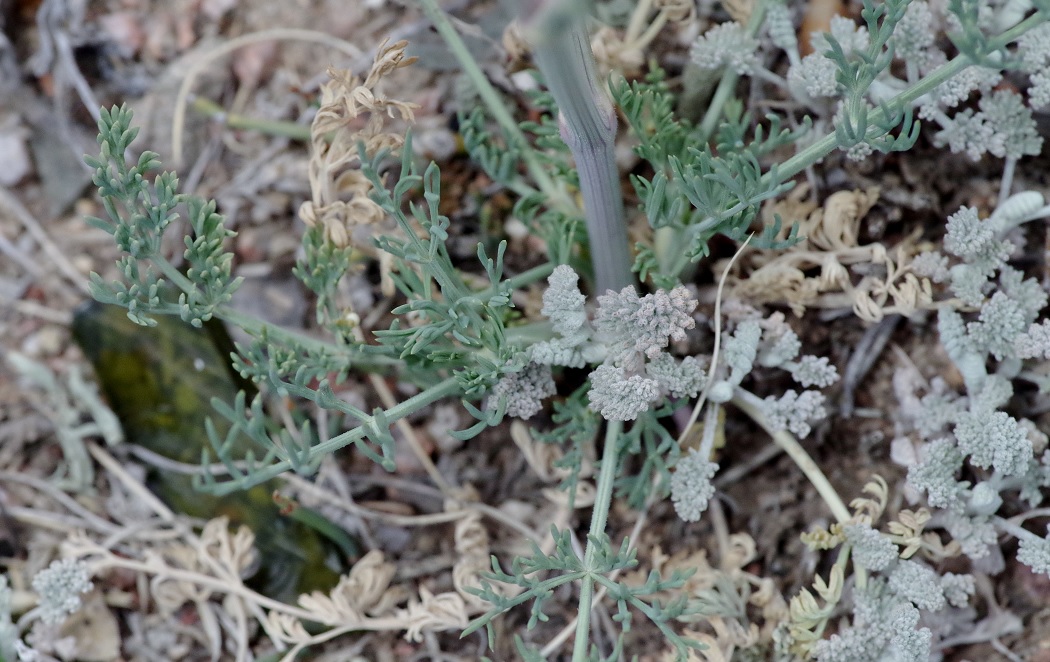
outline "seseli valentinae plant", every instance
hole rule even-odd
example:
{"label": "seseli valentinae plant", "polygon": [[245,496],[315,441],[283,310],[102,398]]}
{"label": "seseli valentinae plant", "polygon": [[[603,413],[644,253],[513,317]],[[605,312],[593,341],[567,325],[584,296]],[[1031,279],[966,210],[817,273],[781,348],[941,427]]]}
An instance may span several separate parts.
{"label": "seseli valentinae plant", "polygon": [[[93,276],[95,298],[123,305],[133,321],[149,326],[156,315],[177,315],[196,326],[214,317],[243,329],[251,337],[232,358],[237,369],[262,387],[253,401],[215,402],[216,414],[231,424],[225,438],[212,432],[213,452],[228,474],[200,473],[199,488],[221,495],[291,472],[311,474],[327,454],[350,445],[389,471],[395,462],[393,427],[443,401],[458,399],[475,422],[451,435],[466,441],[511,419],[529,419],[549,406],[553,415],[525,437],[559,449],[558,474],[571,508],[583,493],[593,508],[585,540],[564,525],[507,564],[493,558],[491,571],[464,589],[476,618],[466,632],[491,627],[498,614],[528,603],[530,627],[545,619],[554,592],[578,587],[572,660],[618,659],[633,618],[639,613],[662,632],[678,660],[709,646],[682,632],[686,625],[730,617],[715,599],[747,601],[734,583],[690,591],[688,568],[630,583],[622,578],[639,563],[633,539],[611,540],[606,527],[614,498],[640,509],[669,496],[682,520],[697,522],[716,497],[714,447],[725,440],[725,416],[741,413],[769,433],[819,491],[836,523],[806,536],[812,548],[840,550],[829,575],[785,604],[767,647],[777,659],[808,656],[825,661],[925,660],[935,636],[919,616],[966,604],[975,587],[970,575],[938,575],[927,562],[960,550],[977,560],[1005,533],[1021,539],[1018,558],[1039,572],[1050,572],[1050,541],[996,514],[1008,492],[1035,504],[1050,483],[1045,436],[1006,412],[1016,379],[1047,387],[1046,378],[1025,368],[1025,360],[1050,358],[1050,330],[1037,320],[1047,295],[1009,263],[1021,224],[1050,215],[1039,193],[1013,193],[1017,161],[1042,149],[1030,112],[1050,100],[1050,5],[1043,1],[948,0],[946,10],[920,0],[864,1],[860,22],[837,16],[802,57],[792,5],[759,0],[698,36],[690,51],[691,66],[713,78],[713,95],[697,123],[678,116],[672,84],[654,63],[643,79],[599,69],[592,54],[591,19],[582,1],[523,2],[516,30],[531,46],[542,89],[532,95],[541,119],[520,123],[503,95],[492,86],[435,0],[419,0],[482,103],[460,115],[461,134],[472,159],[516,199],[513,216],[546,246],[545,257],[526,271],[508,273],[505,242],[478,245],[473,266],[452,260],[439,165],[418,163],[409,137],[386,126],[392,116],[411,122],[414,107],[381,94],[379,82],[410,62],[403,43],[382,46],[365,80],[334,71],[312,128],[311,200],[303,206],[304,246],[295,273],[316,298],[316,319],[327,340],[247,317],[229,305],[238,287],[227,229],[214,203],[179,193],[174,173],[147,178],[160,164],[155,152],[127,160],[136,132],[126,107],[101,112],[98,156],[89,159],[108,218],[90,221],[112,235],[123,252],[115,281]],[[880,530],[889,488],[876,476],[865,489],[871,496],[846,504],[799,442],[826,415],[824,390],[840,377],[828,359],[803,353],[802,341],[784,318],[738,302],[722,306],[722,278],[709,331],[702,326],[691,276],[721,235],[743,250],[788,250],[800,240],[791,217],[757,228],[760,210],[837,151],[854,160],[913,148],[923,128],[934,142],[976,159],[987,153],[1005,160],[998,209],[986,220],[967,207],[949,217],[943,253],[920,254],[911,267],[938,313],[941,341],[965,379],[966,395],[921,385],[902,390],[902,438],[914,428],[922,439],[911,447],[909,482],[936,510],[904,511]],[[380,261],[385,289],[399,300],[387,329],[365,328],[338,286],[359,258]],[[641,0],[628,15],[623,49],[640,51],[666,23],[698,21],[693,2]],[[632,246],[615,150],[621,116],[647,169],[630,176],[650,233]],[[266,399],[281,396],[308,402],[351,423],[345,431],[274,426],[266,414]],[[394,374],[417,390],[400,402],[378,389],[383,406],[369,410],[338,393],[349,373]],[[737,96],[741,77],[805,111],[756,117]],[[602,594],[613,601],[622,631],[611,648],[599,651],[591,636],[591,610]],[[750,373],[775,369],[788,373],[794,387],[763,399],[749,390]],[[522,292],[545,281],[541,316],[529,319],[516,304]],[[178,257],[162,249],[181,207],[190,228]],[[823,636],[844,603],[852,590],[852,625]],[[995,87],[1006,70],[1027,75],[1028,93]],[[258,450],[246,458],[231,456],[234,441],[246,435]],[[452,496],[456,488],[421,454],[435,484]],[[546,659],[557,647],[539,650],[518,639],[523,659]],[[574,370],[587,379],[572,393],[559,392]],[[943,527],[954,541],[946,546],[923,530]],[[594,471],[593,491],[582,490]]]}

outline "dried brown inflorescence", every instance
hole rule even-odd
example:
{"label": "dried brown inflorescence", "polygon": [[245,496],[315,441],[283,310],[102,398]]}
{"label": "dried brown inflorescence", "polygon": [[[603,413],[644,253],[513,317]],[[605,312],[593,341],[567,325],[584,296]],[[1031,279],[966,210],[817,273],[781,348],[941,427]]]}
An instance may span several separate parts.
{"label": "dried brown inflorescence", "polygon": [[379,88],[382,80],[396,70],[412,64],[417,58],[405,56],[406,40],[389,45],[385,42],[380,46],[370,71],[363,81],[344,70],[329,68],[330,81],[322,86],[321,106],[311,125],[311,152],[309,175],[312,197],[299,210],[300,218],[310,227],[322,225],[326,239],[341,248],[351,246],[368,251],[370,243],[354,236],[356,228],[377,227],[385,218],[385,212],[368,197],[372,186],[360,170],[360,144],[368,155],[386,149],[396,152],[402,148],[404,141],[403,130],[389,131],[387,125],[390,118],[413,123],[416,104],[387,97]]}

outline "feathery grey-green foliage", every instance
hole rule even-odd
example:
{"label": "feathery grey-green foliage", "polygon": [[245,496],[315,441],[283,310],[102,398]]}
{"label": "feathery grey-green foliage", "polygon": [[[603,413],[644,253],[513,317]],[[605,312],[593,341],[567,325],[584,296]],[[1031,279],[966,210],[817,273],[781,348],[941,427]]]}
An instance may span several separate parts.
{"label": "feathery grey-green foliage", "polygon": [[[705,115],[698,123],[679,117],[669,75],[655,67],[637,81],[596,75],[582,15],[551,1],[523,5],[522,25],[547,48],[536,59],[548,88],[530,95],[538,121],[517,122],[433,0],[420,1],[467,71],[484,104],[459,117],[466,152],[515,200],[513,213],[547,248],[530,269],[507,274],[506,242],[479,242],[474,261],[454,260],[448,248],[453,222],[443,212],[440,166],[416,162],[409,137],[400,154],[360,149],[361,172],[372,185],[372,199],[399,230],[373,240],[389,262],[398,297],[391,324],[362,341],[335,305],[350,253],[307,230],[295,272],[316,299],[316,323],[329,336],[323,340],[242,315],[229,305],[238,287],[228,229],[213,203],[181,194],[172,172],[147,179],[160,163],[152,151],[127,161],[136,132],[126,107],[102,111],[98,156],[88,159],[108,218],[90,220],[122,249],[114,282],[92,275],[94,296],[126,307],[131,320],[148,325],[160,314],[175,314],[197,326],[214,317],[246,331],[233,365],[262,389],[257,398],[214,403],[217,415],[231,423],[224,439],[211,427],[214,455],[229,468],[227,479],[203,473],[201,486],[220,495],[290,471],[313,472],[325,455],[349,445],[387,470],[395,467],[393,425],[443,400],[459,398],[475,423],[451,434],[467,440],[511,417],[541,420],[535,439],[557,445],[570,504],[600,445],[592,524],[580,555],[569,530],[555,531],[552,553],[534,549],[506,564],[494,559],[490,581],[477,592],[491,607],[467,631],[492,627],[499,613],[529,604],[529,628],[546,619],[556,591],[581,584],[575,662],[590,658],[589,627],[595,586],[606,589],[624,632],[639,611],[667,638],[680,660],[697,644],[678,634],[677,622],[700,614],[687,599],[664,604],[659,596],[686,584],[683,572],[630,585],[615,577],[638,564],[632,540],[610,541],[605,521],[616,496],[636,509],[669,494],[682,520],[699,520],[714,496],[711,446],[733,404],[788,445],[826,416],[824,393],[840,376],[829,359],[802,353],[802,339],[782,320],[753,311],[720,327],[720,355],[680,355],[715,343],[687,281],[694,263],[709,256],[718,236],[770,251],[798,242],[796,219],[775,217],[763,228],[755,227],[764,205],[793,187],[797,176],[838,151],[851,159],[913,148],[924,122],[933,126],[932,139],[954,152],[1004,159],[999,206],[987,219],[966,206],[948,217],[943,252],[930,251],[911,264],[912,271],[950,290],[937,316],[940,341],[965,381],[965,394],[932,389],[919,399],[930,415],[910,423],[921,443],[907,482],[944,514],[942,525],[973,559],[986,555],[1002,530],[1022,540],[1018,558],[1040,572],[1050,572],[1046,539],[999,519],[995,512],[1011,490],[1032,502],[1050,482],[1045,455],[1035,458],[1032,427],[1006,410],[1025,360],[1050,356],[1050,330],[1038,319],[1047,300],[1040,284],[1009,265],[1022,224],[1050,215],[1041,194],[1011,194],[1017,161],[1042,149],[1031,112],[1050,100],[1048,7],[1041,3],[1013,25],[999,25],[973,0],[949,0],[948,15],[922,0],[863,1],[860,23],[838,16],[802,58],[789,4],[759,3],[746,23],[715,23],[689,49],[693,63],[720,77]],[[868,522],[843,527],[855,567],[878,575],[855,585],[852,625],[808,647],[821,662],[926,659],[934,634],[918,625],[919,610],[963,605],[973,593],[972,577],[936,574],[924,564],[897,558],[897,545]],[[625,117],[644,165],[629,176],[650,232],[630,247],[614,151],[617,116],[609,97]],[[391,407],[368,410],[338,397],[333,386],[353,373],[378,370],[410,384],[414,393]],[[274,395],[309,403],[345,418],[351,428],[333,436],[272,425],[265,404]],[[740,75],[778,88],[800,114],[756,114],[734,95]],[[50,619],[69,611],[88,579],[57,574],[41,586]],[[751,373],[783,369],[804,389],[751,394]],[[701,449],[687,451],[673,432],[679,409],[691,423],[705,416]],[[180,257],[165,255],[163,240],[184,208],[189,228]],[[527,319],[515,304],[546,277],[541,319]],[[1028,91],[993,90],[1008,67],[1029,75]],[[0,619],[0,654],[10,655],[9,629]],[[252,441],[251,456],[232,456],[239,437]],[[770,71],[780,51],[788,57],[786,76]]]}

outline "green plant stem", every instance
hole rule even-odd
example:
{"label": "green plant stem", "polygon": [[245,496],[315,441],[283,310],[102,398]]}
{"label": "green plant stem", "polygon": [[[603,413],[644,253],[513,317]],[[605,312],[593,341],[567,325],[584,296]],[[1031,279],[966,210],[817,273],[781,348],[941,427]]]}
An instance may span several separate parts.
{"label": "green plant stem", "polygon": [[554,337],[553,324],[548,321],[543,321],[509,327],[505,330],[504,336],[508,344],[528,347],[536,343],[552,339]]}
{"label": "green plant stem", "polygon": [[202,97],[196,97],[192,102],[190,108],[230,128],[252,130],[269,135],[284,137],[305,142],[309,142],[311,138],[311,126],[289,121],[261,119],[227,112],[223,107],[209,99]]}
{"label": "green plant stem", "polygon": [[[527,286],[546,278],[552,273],[556,265],[549,262],[527,270],[517,275],[506,278],[505,282],[514,290]],[[484,295],[491,294],[491,289],[485,291]]]}
{"label": "green plant stem", "polygon": [[[455,377],[450,377],[391,407],[384,412],[387,422],[391,424],[427,406],[445,398],[454,396],[460,393],[460,385]],[[221,483],[209,484],[206,488],[208,492],[219,496],[260,484],[292,469],[291,463],[286,460],[281,460],[265,467],[253,468],[251,475]],[[366,425],[372,421],[370,416],[357,427],[310,447],[308,461],[313,461],[348,445],[364,440],[367,436]]]}
{"label": "green plant stem", "polygon": [[[792,460],[800,469],[827,505],[838,523],[844,524],[853,519],[850,511],[821,469],[793,435],[787,431],[773,428],[760,407],[761,401],[753,394],[736,386],[732,402],[770,435],[774,441]],[[858,586],[863,588],[867,582],[867,571],[860,567],[854,567]],[[848,544],[841,552],[837,564],[843,566],[850,557]]]}
{"label": "green plant stem", "polygon": [[[691,261],[687,253],[696,236],[705,231],[713,224],[709,219],[705,219],[699,223],[692,224],[682,228],[677,228],[670,226],[658,229],[656,233],[654,247],[657,253],[661,271],[664,275],[676,278],[684,282],[683,273],[690,268],[695,268],[695,263]],[[671,233],[660,234],[669,229]]]}
{"label": "green plant stem", "polygon": [[404,366],[404,361],[395,356],[387,355],[388,349],[378,345],[364,345],[362,349],[373,350],[374,354],[367,355],[359,354],[359,348],[327,342],[303,333],[277,326],[239,312],[227,306],[222,306],[216,313],[217,317],[228,323],[240,328],[257,337],[263,334],[319,352],[339,352],[348,354],[354,362],[351,367],[368,371],[397,369]]}
{"label": "green plant stem", "polygon": [[481,70],[476,60],[445,13],[438,5],[436,0],[418,0],[420,5],[460,65],[463,71],[471,81],[488,110],[502,128],[510,142],[520,149],[524,163],[531,177],[553,206],[573,216],[578,215],[577,207],[563,187],[556,184],[533,153],[533,149],[498,93]]}
{"label": "green plant stem", "polygon": [[589,633],[598,549],[603,543],[619,460],[619,439],[623,426],[622,421],[610,421],[607,425],[603,452],[583,565],[587,574],[582,578],[572,662],[584,662],[589,659]]}
{"label": "green plant stem", "polygon": [[[220,306],[213,312],[216,317],[256,337],[267,336],[320,353],[344,352],[353,368],[368,371],[393,370],[404,368],[404,360],[389,354],[389,349],[381,345],[365,345],[361,347],[352,347],[333,343],[299,332],[270,324],[251,316],[239,312],[228,306]],[[195,284],[166,259],[158,256],[151,260],[169,281],[182,291],[188,294],[196,288]],[[506,279],[505,283],[514,291],[551,275],[554,264],[546,263]],[[482,297],[496,293],[491,287],[481,292]],[[549,339],[551,335],[549,328],[540,339]],[[178,306],[172,306],[170,314],[178,314]],[[526,330],[524,335],[530,337],[535,330]],[[515,336],[512,326],[510,335]]]}
{"label": "green plant stem", "polygon": [[[391,369],[404,366],[404,361],[396,357],[382,354],[386,349],[380,346],[366,346],[374,349],[375,354],[370,356],[359,355],[355,352],[351,352],[347,346],[330,343],[299,332],[270,324],[251,316],[239,312],[228,306],[220,306],[215,310],[214,315],[225,322],[239,328],[256,337],[265,335],[283,340],[291,344],[296,344],[318,352],[346,352],[355,363],[353,367],[365,370]],[[165,277],[183,292],[190,293],[196,288],[195,284],[168,261],[157,256],[151,261],[158,267]],[[173,307],[172,313],[177,313],[177,307]]]}
{"label": "green plant stem", "polygon": [[[887,103],[887,107],[906,108],[921,97],[972,65],[974,61],[968,55],[959,55],[954,58],[920,81],[894,97]],[[831,133],[787,160],[763,176],[763,180],[767,182],[774,179],[783,182],[809,167],[819,162],[837,147],[835,134]],[[1035,13],[988,42],[992,50],[1004,47],[1018,38],[1031,29],[1047,21],[1040,11]],[[876,125],[887,120],[882,107],[871,110],[868,117],[868,125]]]}
{"label": "green plant stem", "polygon": [[770,435],[774,441],[796,464],[815,488],[839,523],[845,523],[851,519],[851,513],[843,501],[820,468],[792,434],[786,431],[774,428],[761,409],[758,397],[737,386],[731,402],[747,415]]}
{"label": "green plant stem", "polygon": [[[726,69],[710,101],[707,109],[699,127],[699,144],[706,144],[714,133],[721,120],[724,106],[734,92],[739,76],[735,70]],[[761,1],[755,3],[747,24],[748,34],[753,37],[757,34],[764,20],[765,8],[765,2]]]}
{"label": "green plant stem", "polygon": [[[767,181],[774,179],[785,181],[809,167],[821,161],[838,146],[835,133],[830,133],[820,140],[801,151],[764,175],[763,179]],[[972,64],[971,59],[963,54],[950,61],[915,85],[894,97],[888,104],[891,108],[899,103],[903,108],[959,73]],[[876,108],[869,113],[868,120],[869,125],[875,125],[886,119],[882,108]]]}

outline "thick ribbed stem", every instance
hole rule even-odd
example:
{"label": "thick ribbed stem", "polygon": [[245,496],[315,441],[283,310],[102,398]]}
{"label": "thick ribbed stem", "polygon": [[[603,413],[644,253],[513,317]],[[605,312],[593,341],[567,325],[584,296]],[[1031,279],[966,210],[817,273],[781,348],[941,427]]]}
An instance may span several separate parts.
{"label": "thick ribbed stem", "polygon": [[578,172],[597,291],[618,290],[633,283],[622,191],[615,159],[616,113],[597,77],[583,12],[577,10],[573,0],[564,0],[559,3],[541,3],[560,6],[522,12],[527,35],[532,43],[534,58],[560,110],[559,122],[562,136],[572,152]]}
{"label": "thick ribbed stem", "polygon": [[589,659],[590,639],[589,640],[590,620],[594,594],[594,578],[597,571],[596,562],[605,532],[619,461],[618,453],[623,424],[619,421],[608,421],[602,459],[599,471],[595,500],[584,559],[584,568],[587,574],[582,578],[572,662],[583,662]]}

